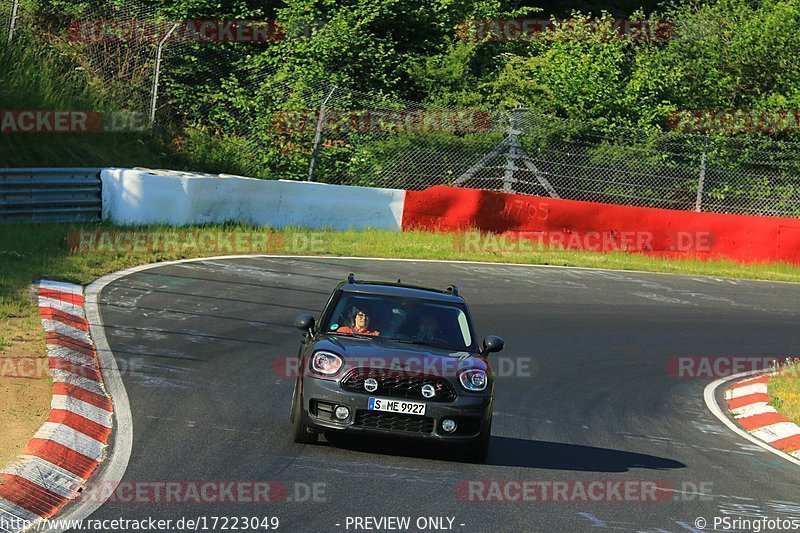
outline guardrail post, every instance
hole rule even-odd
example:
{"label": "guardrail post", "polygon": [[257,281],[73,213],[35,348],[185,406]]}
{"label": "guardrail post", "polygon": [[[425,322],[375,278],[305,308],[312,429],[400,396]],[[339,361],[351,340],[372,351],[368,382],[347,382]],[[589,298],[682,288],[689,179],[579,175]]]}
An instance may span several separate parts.
{"label": "guardrail post", "polygon": [[152,127],[155,121],[158,95],[160,72],[162,58],[163,46],[172,34],[178,27],[180,23],[174,23],[172,27],[158,43],[154,71],[154,78],[151,96],[150,114],[149,125]]}
{"label": "guardrail post", "polygon": [[319,116],[317,124],[312,154],[310,162],[309,172],[307,181],[313,182],[317,163],[319,149],[321,142],[325,119],[327,104],[337,88],[335,84],[321,104]]}
{"label": "guardrail post", "polygon": [[708,137],[706,137],[704,142],[699,175],[695,208],[695,212],[702,212],[702,203],[707,162],[708,142]]}
{"label": "guardrail post", "polygon": [[13,0],[12,3],[10,16],[8,26],[7,43],[9,46],[12,42],[18,16],[19,0]]}

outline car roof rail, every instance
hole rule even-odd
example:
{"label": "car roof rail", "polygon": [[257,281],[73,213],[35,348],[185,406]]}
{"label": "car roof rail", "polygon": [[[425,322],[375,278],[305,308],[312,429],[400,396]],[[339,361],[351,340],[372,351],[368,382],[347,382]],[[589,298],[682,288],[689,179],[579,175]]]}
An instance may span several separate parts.
{"label": "car roof rail", "polygon": [[457,286],[451,284],[443,290],[425,286],[404,283],[399,279],[395,282],[361,280],[357,280],[354,273],[349,273],[346,283],[351,284],[359,284],[396,287],[401,287],[420,290],[435,292],[442,294],[448,294],[457,297],[461,297]]}

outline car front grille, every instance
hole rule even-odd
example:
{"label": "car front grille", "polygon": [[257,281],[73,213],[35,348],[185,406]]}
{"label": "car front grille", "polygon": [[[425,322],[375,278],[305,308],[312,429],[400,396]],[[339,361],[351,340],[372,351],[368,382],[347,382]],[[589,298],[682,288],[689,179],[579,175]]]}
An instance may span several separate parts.
{"label": "car front grille", "polygon": [[384,412],[364,410],[357,410],[354,425],[374,429],[399,432],[421,434],[432,434],[434,426],[434,421],[432,418],[412,415]]}
{"label": "car front grille", "polygon": [[[350,372],[342,381],[342,388],[348,391],[417,400],[422,400],[434,402],[451,402],[455,400],[457,394],[449,381],[441,377],[429,376],[385,369],[373,369],[359,368]],[[425,398],[422,394],[422,386],[431,384],[437,392],[433,398]],[[367,391],[363,383],[369,378],[375,378],[379,384],[376,391]]]}

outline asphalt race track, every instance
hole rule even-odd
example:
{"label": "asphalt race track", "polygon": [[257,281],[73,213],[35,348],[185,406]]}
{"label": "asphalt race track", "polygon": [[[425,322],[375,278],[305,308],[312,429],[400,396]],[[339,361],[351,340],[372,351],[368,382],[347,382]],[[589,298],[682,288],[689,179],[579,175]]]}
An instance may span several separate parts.
{"label": "asphalt race track", "polygon": [[[588,531],[602,528],[631,531],[692,531],[697,518],[730,517],[800,518],[800,469],[729,431],[705,406],[702,389],[716,377],[679,376],[668,369],[677,356],[734,357],[795,355],[800,344],[800,285],[633,273],[524,266],[366,260],[362,259],[257,258],[217,259],[157,267],[120,278],[101,292],[100,309],[108,342],[123,373],[133,415],[134,447],[123,482],[218,480],[269,480],[284,484],[289,501],[268,504],[109,502],[94,513],[92,519],[174,519],[205,516],[279,517],[281,531],[359,531],[347,517],[410,516],[413,531],[419,517],[448,517],[454,531]],[[397,280],[441,287],[455,282],[471,306],[479,337],[494,333],[505,338],[506,350],[493,356],[498,377],[492,443],[487,464],[476,465],[449,459],[447,451],[421,449],[398,440],[361,442],[343,440],[311,446],[294,445],[289,436],[289,409],[294,381],[283,362],[297,353],[300,333],[291,326],[298,313],[319,313],[333,286],[352,271],[364,279]],[[572,485],[595,481],[653,481],[664,487],[658,502],[618,501],[469,501],[460,488],[474,480],[567,481]]]}

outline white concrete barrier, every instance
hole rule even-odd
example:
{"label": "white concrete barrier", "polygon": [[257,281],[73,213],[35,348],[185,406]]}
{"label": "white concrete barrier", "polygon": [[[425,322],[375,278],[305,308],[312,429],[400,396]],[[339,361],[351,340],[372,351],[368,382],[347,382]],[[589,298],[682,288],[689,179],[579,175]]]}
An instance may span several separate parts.
{"label": "white concrete barrier", "polygon": [[243,177],[142,169],[108,169],[102,171],[103,195],[103,220],[122,225],[167,224],[177,226],[214,223],[237,222],[277,228],[293,226],[315,229],[328,228],[338,230],[370,228],[401,231],[405,190],[357,187],[279,180],[262,180]]}

